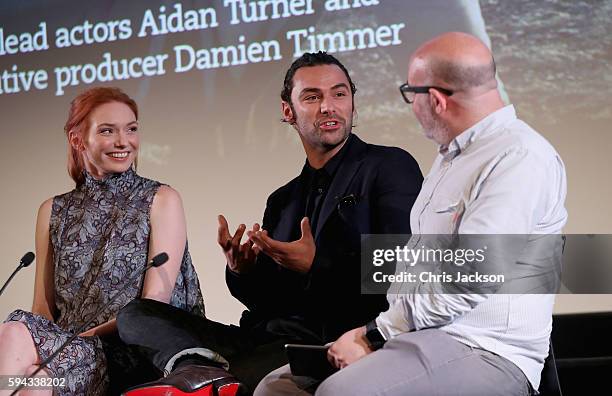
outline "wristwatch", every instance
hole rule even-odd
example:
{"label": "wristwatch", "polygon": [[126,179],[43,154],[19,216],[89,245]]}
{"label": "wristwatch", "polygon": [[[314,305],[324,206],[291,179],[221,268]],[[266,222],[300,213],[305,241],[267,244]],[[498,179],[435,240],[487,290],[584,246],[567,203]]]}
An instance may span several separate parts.
{"label": "wristwatch", "polygon": [[387,341],[385,337],[378,327],[375,320],[371,320],[366,326],[366,330],[365,337],[370,347],[374,351],[380,349],[385,343]]}

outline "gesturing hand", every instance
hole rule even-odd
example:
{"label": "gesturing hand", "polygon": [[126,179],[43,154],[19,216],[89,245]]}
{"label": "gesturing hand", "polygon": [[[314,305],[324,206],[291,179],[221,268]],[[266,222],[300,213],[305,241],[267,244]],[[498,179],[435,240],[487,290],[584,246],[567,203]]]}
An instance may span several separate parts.
{"label": "gesturing hand", "polygon": [[255,230],[247,232],[248,237],[254,242],[254,250],[257,252],[262,251],[280,265],[288,269],[302,273],[307,273],[310,269],[315,256],[316,248],[308,218],[304,217],[301,222],[301,239],[291,242],[280,242],[269,237],[266,230],[259,231]]}
{"label": "gesturing hand", "polygon": [[[252,269],[256,259],[257,251],[253,249],[253,243],[250,239],[241,245],[241,240],[246,228],[245,224],[240,224],[238,228],[233,236],[229,233],[229,229],[227,221],[223,215],[218,215],[219,226],[218,231],[218,243],[222,248],[227,260],[227,264],[231,271],[238,273],[245,273]],[[260,228],[259,224],[255,223],[251,232],[258,232]]]}

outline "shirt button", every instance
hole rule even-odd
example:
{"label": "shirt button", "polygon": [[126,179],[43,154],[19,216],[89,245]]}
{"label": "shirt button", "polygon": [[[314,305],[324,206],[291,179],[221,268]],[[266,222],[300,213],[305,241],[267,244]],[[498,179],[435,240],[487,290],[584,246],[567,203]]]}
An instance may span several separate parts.
{"label": "shirt button", "polygon": [[318,188],[317,190],[320,195],[323,191],[323,189],[322,188]]}

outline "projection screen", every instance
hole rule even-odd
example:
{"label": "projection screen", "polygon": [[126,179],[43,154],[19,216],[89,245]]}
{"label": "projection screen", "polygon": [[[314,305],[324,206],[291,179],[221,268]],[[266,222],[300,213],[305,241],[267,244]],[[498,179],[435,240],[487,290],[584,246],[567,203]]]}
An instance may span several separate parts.
{"label": "projection screen", "polygon": [[[132,96],[140,106],[141,146],[137,172],[170,185],[181,193],[187,217],[189,246],[198,272],[210,318],[235,323],[243,307],[229,295],[224,282],[224,258],[216,242],[217,214],[224,213],[232,227],[261,221],[267,195],[299,173],[306,157],[295,131],[280,121],[280,92],[284,73],[293,60],[304,52],[325,50],[336,55],[348,68],[358,89],[355,101],[358,115],[354,132],[368,142],[402,147],[413,154],[426,174],[437,152],[434,143],[426,139],[396,87],[405,82],[409,55],[419,44],[445,31],[471,32],[493,48],[503,96],[515,105],[519,116],[546,137],[561,154],[567,168],[569,221],[565,229],[569,233],[611,233],[610,130],[612,115],[608,101],[612,88],[610,18],[612,14],[612,0],[563,1],[433,0],[312,0],[126,1],[27,0],[0,2],[0,117],[2,205],[0,281],[8,278],[23,253],[34,248],[34,228],[37,209],[43,200],[74,188],[66,170],[67,145],[63,130],[70,101],[81,91],[94,86],[118,86]],[[16,308],[31,309],[34,267],[20,272],[0,301],[0,318]],[[612,300],[608,295],[562,296],[557,301],[556,311],[611,310]]]}

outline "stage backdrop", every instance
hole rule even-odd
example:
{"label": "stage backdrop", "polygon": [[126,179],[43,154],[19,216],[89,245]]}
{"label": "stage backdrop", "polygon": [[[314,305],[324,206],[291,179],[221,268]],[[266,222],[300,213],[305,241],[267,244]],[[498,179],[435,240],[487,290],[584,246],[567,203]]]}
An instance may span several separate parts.
{"label": "stage backdrop", "polygon": [[[447,30],[473,33],[493,47],[505,96],[516,106],[519,115],[548,139],[562,155],[568,171],[568,233],[612,233],[610,139],[612,78],[610,22],[612,2],[608,0],[564,1],[389,0],[155,1],[60,1],[24,0],[0,2],[0,182],[2,186],[0,241],[0,281],[6,279],[23,253],[33,249],[36,211],[42,200],[73,188],[66,171],[66,140],[62,131],[71,99],[83,90],[98,85],[119,86],[139,102],[142,140],[138,171],[141,175],[165,182],[181,192],[187,213],[189,243],[211,318],[235,323],[243,307],[227,293],[224,278],[224,257],[216,244],[217,214],[224,213],[232,226],[261,220],[267,195],[299,173],[306,157],[294,130],[280,121],[280,91],[285,70],[304,51],[328,50],[345,62],[358,87],[356,133],[369,142],[403,147],[414,155],[426,174],[436,154],[436,146],[423,137],[409,106],[401,100],[397,87],[405,81],[408,56],[422,42]],[[20,273],[0,301],[0,319],[15,308],[31,308],[34,267]],[[612,309],[612,297],[604,295],[558,297],[556,312]]]}

